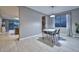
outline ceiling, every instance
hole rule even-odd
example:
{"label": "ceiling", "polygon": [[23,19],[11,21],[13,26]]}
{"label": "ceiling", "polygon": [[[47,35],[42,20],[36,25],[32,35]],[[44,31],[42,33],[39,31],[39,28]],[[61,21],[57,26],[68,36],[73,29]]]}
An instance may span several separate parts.
{"label": "ceiling", "polygon": [[0,6],[0,16],[2,16],[2,18],[7,19],[18,18],[19,16],[19,11],[18,7],[14,6]]}
{"label": "ceiling", "polygon": [[79,6],[56,6],[52,7],[48,6],[27,6],[27,7],[37,11],[47,15],[56,14],[54,13],[59,13],[70,10],[74,9],[79,8]]}

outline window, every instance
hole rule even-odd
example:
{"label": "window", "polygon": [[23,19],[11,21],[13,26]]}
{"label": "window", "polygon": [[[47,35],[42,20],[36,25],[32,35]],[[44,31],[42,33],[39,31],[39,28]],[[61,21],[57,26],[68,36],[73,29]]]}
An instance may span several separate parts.
{"label": "window", "polygon": [[19,27],[19,20],[9,20],[9,30],[12,30]]}
{"label": "window", "polygon": [[59,16],[55,16],[55,27],[66,27],[66,15],[61,15]]}

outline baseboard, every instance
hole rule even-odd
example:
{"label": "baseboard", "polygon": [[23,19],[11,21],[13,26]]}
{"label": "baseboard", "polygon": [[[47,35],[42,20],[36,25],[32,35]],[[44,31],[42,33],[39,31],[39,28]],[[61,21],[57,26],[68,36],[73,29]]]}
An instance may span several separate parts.
{"label": "baseboard", "polygon": [[75,38],[79,38],[79,34],[73,34],[74,39]]}
{"label": "baseboard", "polygon": [[28,39],[36,37],[38,37],[42,34],[38,34],[36,35],[30,36],[28,37],[20,38],[20,40]]}

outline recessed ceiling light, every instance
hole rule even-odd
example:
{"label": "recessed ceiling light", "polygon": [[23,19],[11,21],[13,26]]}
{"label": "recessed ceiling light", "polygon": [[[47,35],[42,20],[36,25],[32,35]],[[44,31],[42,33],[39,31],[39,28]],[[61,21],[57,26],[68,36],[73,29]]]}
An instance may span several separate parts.
{"label": "recessed ceiling light", "polygon": [[15,17],[12,19],[19,20],[19,18]]}

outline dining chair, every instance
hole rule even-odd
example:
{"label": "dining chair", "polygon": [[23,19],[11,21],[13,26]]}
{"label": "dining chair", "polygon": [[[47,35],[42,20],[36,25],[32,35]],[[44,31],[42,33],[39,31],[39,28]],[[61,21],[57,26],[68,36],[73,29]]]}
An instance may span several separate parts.
{"label": "dining chair", "polygon": [[52,43],[55,43],[56,39],[56,34],[57,30],[53,31],[55,32],[50,32],[49,35],[53,36],[51,37],[52,41]]}
{"label": "dining chair", "polygon": [[45,31],[42,32],[43,39],[46,37],[44,35],[46,34],[48,39],[49,35],[49,32]]}
{"label": "dining chair", "polygon": [[45,33],[47,38],[49,38],[49,36],[50,32],[44,31],[44,33]]}
{"label": "dining chair", "polygon": [[53,33],[49,33],[51,34],[53,38],[52,37],[52,42],[53,44],[57,44],[59,39],[60,39],[60,29],[57,30],[57,28]]}
{"label": "dining chair", "polygon": [[58,35],[58,41],[60,38],[60,29],[58,29],[56,33],[57,37]]}

